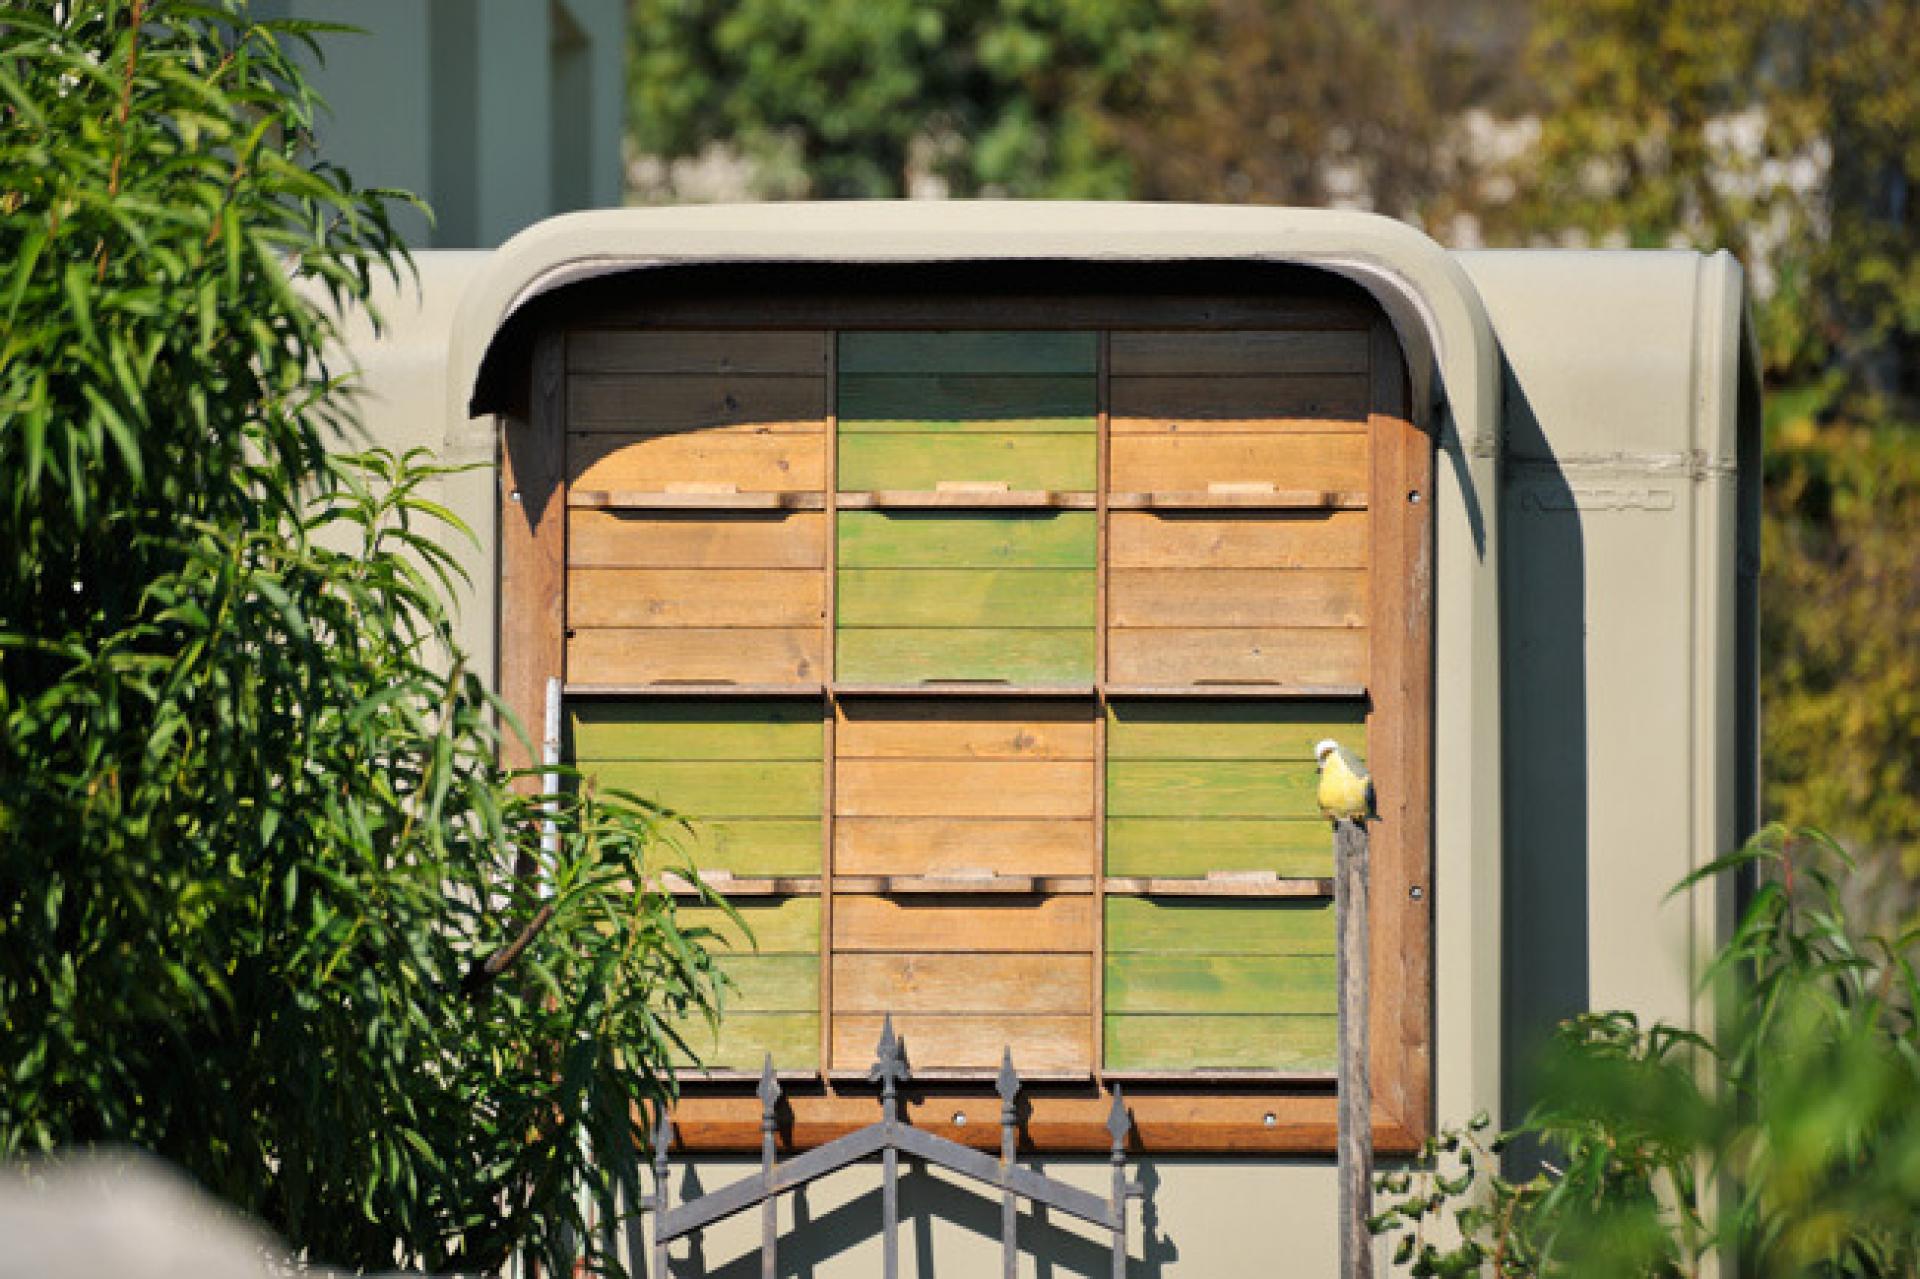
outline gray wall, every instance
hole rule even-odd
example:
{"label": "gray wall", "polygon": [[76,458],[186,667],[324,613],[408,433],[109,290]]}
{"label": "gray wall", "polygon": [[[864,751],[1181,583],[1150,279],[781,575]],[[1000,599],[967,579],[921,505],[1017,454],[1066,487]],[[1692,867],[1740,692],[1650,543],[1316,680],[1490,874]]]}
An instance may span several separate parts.
{"label": "gray wall", "polygon": [[494,247],[533,222],[557,213],[619,204],[625,83],[623,0],[254,0],[256,16],[346,22],[368,34],[324,36],[324,59],[313,67],[313,81],[331,109],[318,128],[321,152],[364,186],[389,186],[411,191],[433,206],[434,224],[413,211],[402,215],[403,231],[414,248]]}

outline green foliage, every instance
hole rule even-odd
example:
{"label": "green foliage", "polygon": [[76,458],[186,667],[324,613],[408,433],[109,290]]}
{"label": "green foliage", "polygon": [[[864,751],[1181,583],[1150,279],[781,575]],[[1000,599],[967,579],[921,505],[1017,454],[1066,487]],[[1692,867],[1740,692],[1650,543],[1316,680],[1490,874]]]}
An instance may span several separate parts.
{"label": "green foliage", "polygon": [[1762,345],[1770,375],[1778,381],[1836,375],[1852,389],[1876,400],[1920,397],[1920,229],[1911,194],[1920,177],[1920,88],[1910,70],[1920,59],[1920,8],[1905,0],[1569,0],[1540,9],[1531,75],[1544,99],[1541,138],[1517,168],[1519,227],[1552,234],[1573,226],[1648,247],[1679,243],[1732,248],[1751,264],[1764,259],[1778,280],[1759,311]]}
{"label": "green foliage", "polygon": [[1137,101],[1141,85],[1178,62],[1201,0],[745,0],[635,0],[631,21],[630,135],[641,155],[683,159],[723,144],[751,164],[761,194],[834,198],[901,196],[915,174],[940,180],[952,195],[1124,196],[1132,180],[1124,156],[1102,120]]}
{"label": "green foliage", "polygon": [[1824,826],[1862,850],[1907,850],[1907,874],[1920,874],[1920,637],[1920,575],[1915,572],[1915,547],[1920,544],[1920,436],[1912,427],[1819,427],[1783,402],[1779,422],[1769,430],[1765,463],[1762,614],[1764,756],[1768,763],[1767,810],[1784,821]]}
{"label": "green foliage", "polygon": [[340,450],[353,421],[347,385],[330,364],[335,322],[311,298],[365,304],[375,277],[403,265],[382,192],[362,192],[307,152],[314,109],[292,51],[317,29],[250,23],[239,0],[73,0],[6,4],[0,19],[0,262],[6,262],[0,346],[0,1046],[0,1156],[121,1142],[155,1150],[322,1262],[486,1270],[526,1246],[559,1272],[599,1241],[580,1229],[584,1198],[610,1215],[618,1190],[637,1200],[640,1109],[670,1093],[676,1018],[712,1012],[716,979],[696,933],[677,929],[669,900],[634,887],[659,870],[656,812],[581,792],[545,807],[496,764],[498,707],[454,651],[444,597],[456,564],[437,540],[459,530],[427,494],[439,473],[419,458]]}
{"label": "green foliage", "polygon": [[1542,1146],[1548,1170],[1518,1185],[1498,1175],[1484,1118],[1431,1142],[1415,1170],[1382,1174],[1383,1210],[1373,1222],[1418,1274],[1670,1276],[1698,1274],[1708,1250],[1732,1248],[1755,1275],[1889,1276],[1914,1274],[1920,1263],[1920,988],[1914,965],[1920,930],[1880,936],[1853,928],[1843,903],[1843,882],[1852,865],[1838,845],[1819,833],[1776,826],[1688,880],[1763,872],[1733,936],[1708,971],[1722,1013],[1713,1041],[1619,1013],[1592,1014],[1566,1024],[1547,1063],[1542,1100],[1514,1133]]}

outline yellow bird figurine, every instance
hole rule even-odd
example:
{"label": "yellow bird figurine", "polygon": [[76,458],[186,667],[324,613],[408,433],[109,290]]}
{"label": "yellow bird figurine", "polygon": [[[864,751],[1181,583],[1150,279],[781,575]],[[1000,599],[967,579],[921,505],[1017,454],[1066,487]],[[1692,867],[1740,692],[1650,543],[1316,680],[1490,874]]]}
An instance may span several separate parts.
{"label": "yellow bird figurine", "polygon": [[1325,739],[1316,744],[1315,752],[1320,774],[1317,793],[1318,806],[1326,816],[1336,821],[1343,819],[1363,822],[1375,816],[1373,783],[1369,773],[1357,757],[1332,739]]}

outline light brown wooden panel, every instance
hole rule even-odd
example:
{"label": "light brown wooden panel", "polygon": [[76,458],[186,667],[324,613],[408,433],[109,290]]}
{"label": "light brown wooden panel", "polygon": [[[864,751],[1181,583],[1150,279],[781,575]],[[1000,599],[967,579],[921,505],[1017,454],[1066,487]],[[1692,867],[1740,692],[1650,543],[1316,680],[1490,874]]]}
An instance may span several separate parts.
{"label": "light brown wooden panel", "polygon": [[697,569],[776,568],[819,568],[825,565],[826,516],[820,513],[738,514],[638,514],[576,508],[568,514],[568,564],[575,568],[635,568],[658,567]]}
{"label": "light brown wooden panel", "polygon": [[585,489],[663,491],[676,484],[731,484],[741,492],[782,492],[820,490],[824,488],[826,457],[825,435],[749,435],[691,432],[663,434],[570,434],[568,444],[570,483]]}
{"label": "light brown wooden panel", "polygon": [[688,628],[684,629],[582,628],[567,639],[568,679],[575,684],[630,684],[713,681],[746,684],[786,684],[817,682],[822,678],[824,645],[819,629],[740,629]]}
{"label": "light brown wooden panel", "polygon": [[1116,377],[1162,374],[1205,374],[1250,375],[1282,373],[1322,373],[1365,374],[1368,368],[1368,335],[1358,330],[1243,330],[1219,332],[1175,331],[1115,331],[1110,338],[1110,368]]}
{"label": "light brown wooden panel", "polygon": [[911,816],[1092,818],[1095,769],[1091,761],[842,760],[836,768],[835,813],[846,816]]}
{"label": "light brown wooden panel", "polygon": [[1368,384],[1364,375],[1319,374],[1270,377],[1114,377],[1111,382],[1112,430],[1120,434],[1187,434],[1364,431],[1368,404]]}
{"label": "light brown wooden panel", "polygon": [[1089,953],[1092,939],[1092,897],[1083,895],[981,897],[932,895],[907,897],[847,895],[837,897],[833,905],[832,944],[836,953],[871,952],[970,952]]}
{"label": "light brown wooden panel", "polygon": [[638,330],[578,330],[569,335],[568,368],[574,372],[643,373],[764,373],[823,374],[828,364],[828,334],[818,331]]}
{"label": "light brown wooden panel", "polygon": [[1433,442],[1411,419],[1405,371],[1397,342],[1385,321],[1376,322],[1372,334],[1375,411],[1370,424],[1375,440],[1373,486],[1379,497],[1372,510],[1379,581],[1393,586],[1375,593],[1372,698],[1367,735],[1373,772],[1378,778],[1380,821],[1370,826],[1372,891],[1369,940],[1371,1056],[1375,1106],[1419,1137],[1431,1126],[1432,981],[1431,946],[1432,591]]}
{"label": "light brown wooden panel", "polygon": [[[893,1018],[895,1032],[903,1039],[909,1060],[916,1070],[996,1070],[1001,1064],[1003,1051],[1011,1051],[1016,1069],[1024,1075],[1085,1072],[1091,1068],[1091,1022],[1088,1017],[1011,1014],[984,1016],[910,1014]],[[832,1069],[862,1069],[871,1064],[883,1022],[878,1015],[837,1015],[833,1020]]]}
{"label": "light brown wooden panel", "polygon": [[942,1012],[1017,1010],[1030,1013],[1083,1014],[1091,1010],[1093,966],[1090,956],[1014,954],[840,954],[832,962],[835,1013]]}
{"label": "light brown wooden panel", "polygon": [[949,871],[990,871],[997,874],[1076,875],[1091,874],[1094,864],[1094,825],[1090,820],[842,817],[835,822],[834,871],[844,875],[910,875]]}
{"label": "light brown wooden panel", "polygon": [[1369,520],[1367,513],[1356,511],[1317,515],[1113,513],[1110,525],[1108,564],[1110,569],[1235,568],[1365,568],[1368,562]]}
{"label": "light brown wooden panel", "polygon": [[595,375],[572,375],[568,385],[568,423],[570,431],[662,433],[708,430],[726,434],[816,434],[825,430],[825,381],[822,377],[716,374]]}
{"label": "light brown wooden panel", "polygon": [[1367,632],[1359,629],[1268,629],[1115,629],[1109,632],[1109,678],[1117,684],[1156,685],[1200,682],[1269,683],[1297,686],[1335,686],[1364,685],[1369,674]]}
{"label": "light brown wooden panel", "polygon": [[1360,627],[1366,625],[1368,604],[1367,576],[1364,570],[1265,570],[1183,568],[1114,570],[1109,577],[1109,622],[1115,627]]}
{"label": "light brown wooden panel", "polygon": [[1119,491],[1205,491],[1212,484],[1268,483],[1281,490],[1365,491],[1368,485],[1367,438],[1361,433],[1264,435],[1114,435],[1110,443],[1111,489]]}
{"label": "light brown wooden panel", "polygon": [[568,575],[568,624],[577,627],[800,627],[820,625],[825,615],[824,573],[818,570],[706,569],[572,569]]}
{"label": "light brown wooden panel", "polygon": [[1094,712],[1092,704],[1075,701],[991,701],[974,699],[890,697],[840,700],[835,752],[841,758],[1088,760],[1094,757]]}
{"label": "light brown wooden panel", "polygon": [[[504,419],[499,496],[501,591],[499,694],[527,736],[504,730],[501,736],[501,762],[512,769],[534,765],[542,731],[548,680],[564,677],[564,590],[567,525],[564,480],[564,336],[549,332],[535,343],[528,417]],[[533,790],[539,780],[529,774],[515,784],[522,790]]]}

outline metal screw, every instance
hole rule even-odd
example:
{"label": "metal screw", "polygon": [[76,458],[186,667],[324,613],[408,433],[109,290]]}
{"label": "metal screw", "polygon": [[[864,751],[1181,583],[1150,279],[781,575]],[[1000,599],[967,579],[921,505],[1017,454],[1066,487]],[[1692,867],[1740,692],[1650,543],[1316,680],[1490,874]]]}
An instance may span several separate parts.
{"label": "metal screw", "polygon": [[1270,1128],[1277,1126],[1277,1116],[1271,1112],[1263,1114],[1263,1126]]}
{"label": "metal screw", "polygon": [[963,1112],[955,1112],[952,1117],[952,1122],[955,1127],[964,1127],[967,1123],[967,1115]]}
{"label": "metal screw", "polygon": [[509,495],[510,501],[517,503],[522,502],[522,496],[520,490],[512,490]]}
{"label": "metal screw", "polygon": [[1419,885],[1413,885],[1410,889],[1410,896],[1412,900],[1418,901],[1423,899],[1423,888]]}
{"label": "metal screw", "polygon": [[1412,504],[1419,504],[1422,500],[1422,495],[1420,491],[1416,489],[1408,492],[1408,501]]}

